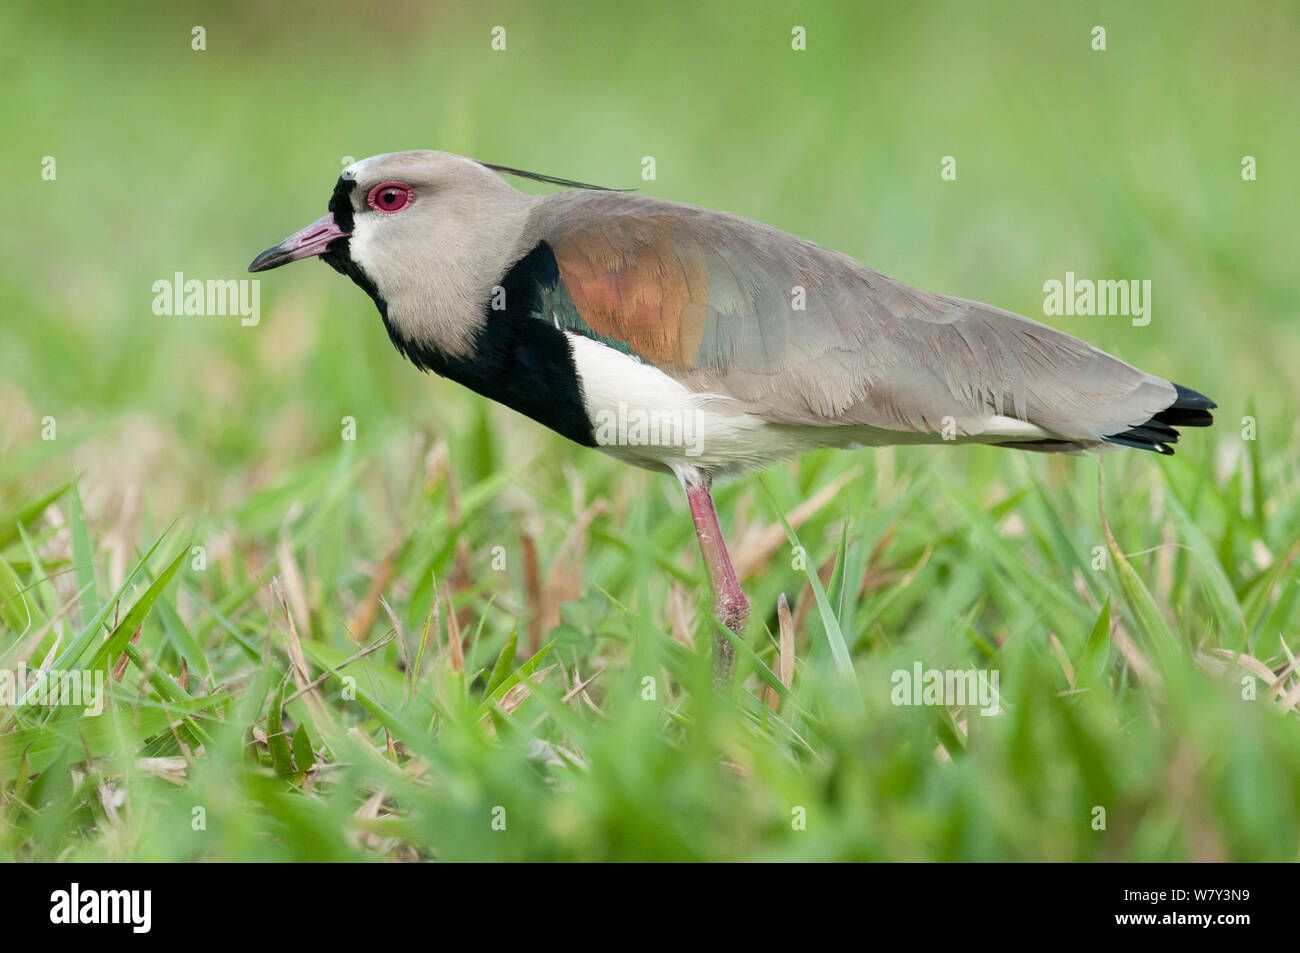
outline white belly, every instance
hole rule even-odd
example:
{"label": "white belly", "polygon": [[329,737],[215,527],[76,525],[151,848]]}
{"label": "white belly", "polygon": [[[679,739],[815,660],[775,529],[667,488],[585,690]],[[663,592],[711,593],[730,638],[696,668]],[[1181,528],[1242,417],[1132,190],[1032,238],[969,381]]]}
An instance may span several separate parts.
{"label": "white belly", "polygon": [[979,434],[961,434],[948,442],[938,433],[912,433],[861,426],[815,426],[772,423],[746,413],[735,399],[724,395],[694,393],[660,369],[591,339],[566,331],[582,387],[585,407],[595,433],[598,448],[615,457],[643,467],[679,473],[694,468],[720,474],[759,468],[819,447],[881,446],[904,443],[960,443],[1042,439],[1049,434],[1037,427],[1008,417],[990,417]]}

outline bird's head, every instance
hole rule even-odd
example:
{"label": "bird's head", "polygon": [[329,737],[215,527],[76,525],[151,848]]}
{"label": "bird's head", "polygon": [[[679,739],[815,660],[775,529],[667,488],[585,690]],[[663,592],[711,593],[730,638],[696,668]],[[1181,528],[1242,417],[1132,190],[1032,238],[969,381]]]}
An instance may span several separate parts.
{"label": "bird's head", "polygon": [[248,267],[250,272],[266,271],[296,260],[318,256],[338,272],[348,275],[374,299],[398,346],[430,346],[453,353],[470,346],[480,301],[486,299],[514,253],[532,200],[506,183],[491,166],[458,155],[434,151],[408,151],[369,157],[346,167],[335,186],[327,215],[259,254]]}

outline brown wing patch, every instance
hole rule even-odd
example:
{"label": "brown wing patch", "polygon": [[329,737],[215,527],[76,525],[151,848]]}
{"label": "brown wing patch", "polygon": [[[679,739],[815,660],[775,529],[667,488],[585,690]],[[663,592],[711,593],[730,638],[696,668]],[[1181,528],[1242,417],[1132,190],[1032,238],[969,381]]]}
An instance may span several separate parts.
{"label": "brown wing patch", "polygon": [[666,367],[692,368],[706,329],[709,282],[706,256],[699,249],[678,247],[673,241],[677,216],[634,217],[628,216],[606,219],[594,227],[567,229],[549,239],[563,282],[581,317],[596,334],[626,343],[633,353],[651,363]]}

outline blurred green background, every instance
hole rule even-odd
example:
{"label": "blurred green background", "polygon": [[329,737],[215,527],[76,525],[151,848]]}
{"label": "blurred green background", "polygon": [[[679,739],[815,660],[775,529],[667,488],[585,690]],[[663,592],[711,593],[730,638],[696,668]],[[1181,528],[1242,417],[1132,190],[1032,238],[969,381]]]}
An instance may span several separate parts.
{"label": "blurred green background", "polygon": [[[180,757],[179,740],[106,745],[101,774],[152,807],[112,821],[78,780],[76,747],[51,743],[43,771],[6,744],[7,851],[20,857],[806,858],[1296,858],[1300,771],[1295,716],[1241,704],[1208,675],[1212,650],[1252,652],[1290,698],[1287,649],[1295,633],[1300,309],[1296,240],[1300,7],[1285,3],[727,3],[6,4],[0,14],[5,219],[0,239],[0,509],[12,514],[77,473],[78,486],[4,538],[6,559],[49,626],[32,646],[7,633],[8,663],[66,647],[169,523],[168,554],[203,544],[212,567],[180,574],[140,633],[148,664],[230,697],[188,741],[189,796],[143,770],[133,756]],[[1213,431],[1187,433],[1173,461],[1130,452],[1106,458],[1108,516],[1138,578],[1089,568],[1100,534],[1096,463],[975,448],[816,454],[762,477],[785,514],[816,498],[798,533],[835,598],[836,620],[819,614],[756,476],[721,489],[720,504],[734,546],[750,554],[751,646],[773,667],[776,595],[796,603],[799,713],[777,730],[746,688],[725,704],[693,691],[672,645],[711,638],[691,524],[671,480],[625,469],[399,360],[364,294],[315,263],[262,276],[260,322],[153,314],[154,280],[241,278],[254,254],[323,214],[335,178],[351,157],[422,147],[731,211],[816,241],[917,287],[986,301],[1059,326],[1151,372],[1209,393],[1221,406]],[[279,576],[306,641],[336,662],[389,625],[382,594],[412,645],[434,597],[430,573],[449,586],[469,655],[460,694],[428,690],[414,738],[329,689],[337,724],[292,702],[286,720],[309,725],[320,763],[341,766],[311,794],[285,792],[271,745],[242,739],[287,669],[284,620],[268,587]],[[923,713],[888,705],[888,672],[913,661],[1000,667],[1015,717],[971,720],[984,748]],[[534,692],[548,719],[484,733],[477,717],[497,657],[517,626],[521,649],[552,640],[557,669]],[[1077,277],[1151,279],[1154,311],[1146,328],[1119,317],[1043,317],[1044,281]],[[838,623],[853,653],[865,708],[836,705],[824,631]],[[364,661],[378,697],[400,707],[412,660],[392,643]],[[1162,623],[1184,650],[1154,677],[1134,677],[1124,639],[1156,658]],[[479,809],[515,797],[528,832],[494,840]],[[147,678],[125,678],[116,704],[128,711],[166,702]],[[193,799],[207,798],[224,834],[187,839]],[[365,745],[397,772],[382,783],[352,762]],[[449,660],[446,610],[429,649],[439,681]],[[819,819],[801,839],[789,830],[790,803],[809,804]],[[1107,836],[1089,829],[1090,809],[1104,802],[1122,818]],[[1111,596],[1119,642],[1088,639]],[[639,678],[662,667],[675,675],[646,706]],[[590,706],[564,698],[576,675],[595,675]],[[1093,692],[1075,691],[1081,656],[1101,667]],[[52,728],[26,716],[8,725],[27,742]],[[67,524],[84,505],[88,564]],[[791,50],[792,27],[806,28],[807,50]],[[1258,180],[1242,181],[1243,156],[1255,157]],[[342,418],[356,419],[357,440],[340,440]],[[956,158],[956,180],[940,179],[942,157]]]}
{"label": "blurred green background", "polygon": [[[1055,11],[1020,3],[877,5],[816,9],[777,4],[622,5],[394,4],[361,13],[345,3],[232,5],[229,9],[125,4],[8,4],[3,16],[6,135],[2,167],[10,189],[2,261],[6,403],[6,455],[35,431],[24,410],[95,431],[131,413],[186,436],[160,451],[212,453],[217,484],[251,454],[311,453],[333,443],[341,414],[365,415],[370,424],[464,428],[481,404],[448,384],[423,380],[396,361],[364,297],[314,265],[262,279],[264,322],[253,331],[216,318],[155,318],[151,283],[179,271],[198,278],[240,277],[252,255],[321,214],[344,157],[429,147],[731,211],[815,240],[919,287],[982,300],[1041,318],[1044,280],[1077,276],[1152,279],[1155,317],[1146,329],[1099,317],[1056,318],[1055,324],[1139,365],[1212,393],[1230,417],[1266,381],[1259,408],[1271,435],[1293,431],[1300,333],[1294,277],[1297,146],[1295,41],[1300,14],[1291,4],[1075,4]],[[1242,182],[1241,156],[1257,157],[1259,180]],[[791,27],[807,27],[808,50],[791,51]],[[957,181],[940,181],[942,156],[957,158]],[[193,24],[207,29],[207,51],[190,50]],[[1105,25],[1108,50],[1094,53],[1089,30]],[[657,181],[641,181],[641,158],[656,157]],[[491,51],[494,25],[506,26],[507,51]],[[57,159],[57,181],[41,181],[43,156]]]}

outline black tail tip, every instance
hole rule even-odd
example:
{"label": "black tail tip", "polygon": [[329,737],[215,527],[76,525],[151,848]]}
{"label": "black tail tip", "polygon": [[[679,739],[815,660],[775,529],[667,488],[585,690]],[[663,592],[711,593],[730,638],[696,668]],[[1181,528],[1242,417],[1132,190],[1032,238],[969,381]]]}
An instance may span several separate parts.
{"label": "black tail tip", "polygon": [[1209,410],[1216,409],[1218,405],[1210,398],[1205,395],[1184,386],[1174,383],[1173,386],[1176,392],[1176,399],[1169,409],[1186,409]]}
{"label": "black tail tip", "polygon": [[1173,445],[1178,442],[1179,434],[1175,427],[1207,427],[1213,425],[1213,417],[1210,411],[1217,408],[1217,404],[1207,396],[1178,384],[1173,384],[1176,394],[1175,401],[1143,424],[1120,433],[1104,437],[1107,442],[1133,448],[1153,451],[1166,455],[1174,455]]}

